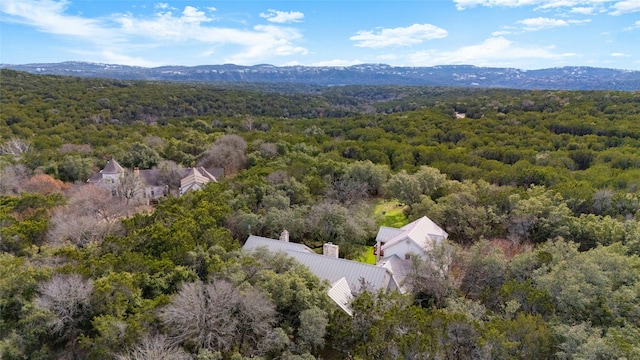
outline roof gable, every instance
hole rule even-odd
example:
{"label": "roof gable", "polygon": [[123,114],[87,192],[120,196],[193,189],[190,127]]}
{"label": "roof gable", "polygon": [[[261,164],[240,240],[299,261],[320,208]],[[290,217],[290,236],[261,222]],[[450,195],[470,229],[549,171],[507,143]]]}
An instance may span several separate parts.
{"label": "roof gable", "polygon": [[112,158],[112,159],[108,161],[104,168],[100,171],[103,174],[119,174],[125,172],[125,170],[116,160]]}
{"label": "roof gable", "polygon": [[430,219],[424,216],[411,223],[406,225],[394,232],[390,231],[393,228],[381,227],[378,237],[388,237],[389,234],[393,236],[382,246],[382,250],[387,249],[404,240],[408,239],[412,241],[425,251],[431,248],[433,241],[439,241],[447,238],[448,234]]}
{"label": "roof gable", "polygon": [[329,297],[346,313],[351,316],[353,316],[353,312],[350,305],[353,299],[353,295],[351,289],[348,284],[346,278],[342,277],[342,278],[332,284],[332,285],[328,292]]}
{"label": "roof gable", "polygon": [[193,188],[200,188],[204,185],[212,181],[217,182],[216,178],[205,169],[201,167],[202,168],[189,168],[184,176],[181,180],[181,193],[184,193],[189,190]]}
{"label": "roof gable", "polygon": [[198,167],[196,168],[201,175],[207,178],[211,181],[217,182],[218,181],[216,176],[214,175],[208,170],[203,167]]}

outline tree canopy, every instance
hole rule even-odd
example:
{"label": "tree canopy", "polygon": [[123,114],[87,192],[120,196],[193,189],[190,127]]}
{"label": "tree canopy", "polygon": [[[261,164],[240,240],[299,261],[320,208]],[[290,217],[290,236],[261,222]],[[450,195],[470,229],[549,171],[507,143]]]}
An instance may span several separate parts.
{"label": "tree canopy", "polygon": [[[454,358],[561,359],[640,358],[640,170],[640,93],[609,91],[530,91],[392,86],[371,87],[293,88],[212,84],[143,82],[34,75],[0,69],[0,359],[108,358],[289,359],[333,358],[390,359]],[[292,240],[319,250],[326,241],[338,244],[341,256],[356,261],[372,250],[378,226],[392,214],[373,215],[379,204],[386,204],[403,224],[426,215],[449,233],[449,240],[429,253],[429,261],[413,261],[406,294],[362,291],[354,295],[353,318],[332,304],[326,293],[329,285],[283,254],[241,252],[241,245],[250,234],[276,238],[286,229]],[[162,197],[152,208],[130,201],[143,186],[135,178],[123,179],[117,196],[85,181],[112,157],[128,168],[157,169],[161,181],[173,188],[179,187],[180,169],[197,165],[225,167],[226,177],[181,197]]]}

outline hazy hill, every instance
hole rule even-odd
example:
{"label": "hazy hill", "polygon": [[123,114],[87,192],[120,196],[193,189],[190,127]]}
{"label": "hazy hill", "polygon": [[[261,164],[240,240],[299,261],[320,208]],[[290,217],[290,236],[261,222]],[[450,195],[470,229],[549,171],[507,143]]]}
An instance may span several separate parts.
{"label": "hazy hill", "polygon": [[381,64],[366,64],[344,67],[320,67],[298,66],[280,67],[264,64],[252,66],[243,66],[230,64],[220,65],[206,65],[190,67],[180,66],[168,66],[149,68],[120,65],[79,62],[66,62],[62,63],[13,65],[4,64],[0,66],[6,68],[34,73],[134,80],[144,80],[212,82],[293,83],[329,86],[338,85],[422,85],[496,88],[570,90],[640,90],[640,71],[584,67],[567,67],[536,70],[522,70],[510,68],[493,68],[458,65],[427,67],[397,67]]}

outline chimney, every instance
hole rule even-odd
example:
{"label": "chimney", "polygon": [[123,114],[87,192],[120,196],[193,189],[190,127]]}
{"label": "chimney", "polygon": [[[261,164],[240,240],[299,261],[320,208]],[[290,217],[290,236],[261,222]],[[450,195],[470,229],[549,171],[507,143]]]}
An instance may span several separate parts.
{"label": "chimney", "polygon": [[285,228],[280,235],[280,240],[285,242],[289,242],[289,233]]}
{"label": "chimney", "polygon": [[134,167],[134,170],[133,168],[134,175],[138,176],[139,174],[139,169],[138,167]]}
{"label": "chimney", "polygon": [[339,256],[339,246],[331,243],[332,242],[328,242],[323,245],[323,255],[326,256],[338,258]]}

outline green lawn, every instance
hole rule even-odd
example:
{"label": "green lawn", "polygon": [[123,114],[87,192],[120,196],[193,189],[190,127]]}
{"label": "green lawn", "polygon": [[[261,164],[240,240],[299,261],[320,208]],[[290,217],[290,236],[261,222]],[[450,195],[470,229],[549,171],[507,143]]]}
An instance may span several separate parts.
{"label": "green lawn", "polygon": [[379,200],[376,204],[374,210],[374,218],[379,220],[379,226],[385,226],[399,228],[409,223],[403,212],[406,206],[400,205],[397,201],[393,201]]}
{"label": "green lawn", "polygon": [[[373,217],[377,222],[379,226],[385,226],[399,228],[407,224],[408,220],[403,212],[405,206],[400,204],[396,201],[378,200],[375,205],[373,213]],[[373,253],[373,246],[367,246],[365,252],[357,261],[369,264],[375,264],[376,262],[375,256]]]}
{"label": "green lawn", "polygon": [[375,265],[376,263],[376,257],[373,253],[373,246],[366,246],[366,251],[361,257],[356,260],[359,262],[365,263],[367,264],[371,264]]}

